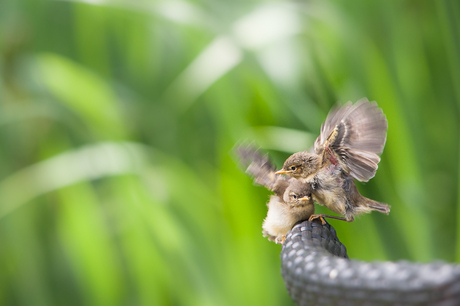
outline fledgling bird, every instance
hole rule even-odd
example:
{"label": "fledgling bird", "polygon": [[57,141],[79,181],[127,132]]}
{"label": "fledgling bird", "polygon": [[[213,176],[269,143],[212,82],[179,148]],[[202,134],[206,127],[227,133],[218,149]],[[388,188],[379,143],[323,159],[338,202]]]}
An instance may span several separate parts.
{"label": "fledgling bird", "polygon": [[314,214],[314,203],[311,194],[311,186],[293,178],[289,178],[276,173],[276,168],[270,161],[267,156],[261,155],[259,151],[249,146],[240,145],[237,149],[241,164],[247,168],[246,172],[251,175],[256,183],[265,187],[274,192],[267,204],[268,208],[267,216],[262,225],[264,237],[268,237],[269,240],[278,243],[282,243],[286,234],[297,222],[308,219]]}
{"label": "fledgling bird", "polygon": [[313,215],[315,209],[313,200],[311,196],[311,191],[309,186],[298,181],[292,179],[283,193],[279,193],[271,196],[269,201],[267,204],[268,208],[267,215],[263,222],[262,228],[264,237],[268,237],[269,240],[279,244],[284,242],[285,236],[298,221],[307,220]]}
{"label": "fledgling bird", "polygon": [[314,204],[311,195],[311,186],[303,183],[293,178],[286,177],[279,174],[275,174],[276,169],[267,156],[262,154],[251,146],[246,146],[240,145],[236,150],[242,165],[247,168],[246,172],[254,178],[255,183],[261,185],[274,192],[267,204],[268,208],[267,216],[262,225],[264,237],[268,237],[269,240],[278,243],[282,243],[287,232],[299,221],[308,219],[314,212]]}
{"label": "fledgling bird", "polygon": [[305,151],[296,153],[290,156],[285,162],[282,169],[275,174],[285,174],[311,186],[313,199],[319,204],[344,217],[349,222],[353,221],[355,215],[377,211],[388,214],[391,206],[366,198],[360,194],[355,184],[354,179],[361,181],[367,181],[375,175],[380,159],[379,155],[383,150],[386,141],[387,121],[382,111],[375,102],[370,102],[365,97],[354,104],[350,102],[341,107],[336,107],[331,110],[321,128],[321,132],[314,145],[314,152]]}

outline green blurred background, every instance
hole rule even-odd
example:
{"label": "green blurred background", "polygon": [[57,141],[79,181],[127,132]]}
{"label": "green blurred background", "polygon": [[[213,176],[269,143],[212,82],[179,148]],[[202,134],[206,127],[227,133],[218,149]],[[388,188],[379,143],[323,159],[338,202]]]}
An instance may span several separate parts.
{"label": "green blurred background", "polygon": [[351,1],[327,0],[297,1],[233,1],[199,0],[181,1],[100,0],[74,1],[2,0],[0,10],[0,305],[292,305],[280,274],[280,247],[262,237],[261,228],[269,192],[255,185],[238,166],[231,152],[237,141],[255,141],[268,152],[279,167],[290,153],[309,148],[333,103],[359,100],[362,96],[378,102],[389,122],[388,138],[376,178],[358,186],[364,195],[392,205],[390,216],[375,213],[361,217],[351,224],[330,220],[352,258],[368,260],[460,261],[459,199],[460,13],[460,1],[445,1]]}

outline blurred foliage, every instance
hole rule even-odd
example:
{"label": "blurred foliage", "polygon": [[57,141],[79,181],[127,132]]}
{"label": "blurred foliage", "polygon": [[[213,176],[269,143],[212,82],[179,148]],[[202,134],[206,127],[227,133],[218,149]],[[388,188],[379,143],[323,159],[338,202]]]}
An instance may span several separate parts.
{"label": "blurred foliage", "polygon": [[327,0],[295,1],[205,1],[89,0],[73,1],[5,0],[0,4],[0,268],[0,305],[286,305],[291,303],[280,274],[280,247],[262,237],[261,228],[269,192],[253,185],[230,153],[237,141],[254,140],[268,152],[279,167],[290,153],[310,148],[331,105],[365,97],[378,102],[389,122],[388,141],[375,179],[358,186],[364,195],[392,205],[391,215],[364,215],[351,224],[331,220],[352,258],[374,260],[460,261],[459,196],[460,16],[459,1],[349,1]]}

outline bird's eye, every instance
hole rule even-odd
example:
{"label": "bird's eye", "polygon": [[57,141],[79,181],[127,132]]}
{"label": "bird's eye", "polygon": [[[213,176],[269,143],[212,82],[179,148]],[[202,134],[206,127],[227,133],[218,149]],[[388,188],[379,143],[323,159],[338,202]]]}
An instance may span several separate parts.
{"label": "bird's eye", "polygon": [[296,167],[295,166],[291,166],[290,169],[291,170],[295,171],[296,169]]}
{"label": "bird's eye", "polygon": [[292,197],[295,199],[297,199],[297,196],[294,194],[292,194]]}

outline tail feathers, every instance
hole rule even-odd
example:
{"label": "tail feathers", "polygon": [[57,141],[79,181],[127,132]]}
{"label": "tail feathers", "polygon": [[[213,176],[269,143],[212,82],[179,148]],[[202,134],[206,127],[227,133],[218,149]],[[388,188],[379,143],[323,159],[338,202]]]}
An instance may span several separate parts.
{"label": "tail feathers", "polygon": [[390,211],[390,206],[387,204],[373,201],[373,203],[367,206],[373,210],[378,211],[380,212],[388,215]]}

